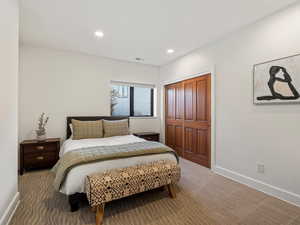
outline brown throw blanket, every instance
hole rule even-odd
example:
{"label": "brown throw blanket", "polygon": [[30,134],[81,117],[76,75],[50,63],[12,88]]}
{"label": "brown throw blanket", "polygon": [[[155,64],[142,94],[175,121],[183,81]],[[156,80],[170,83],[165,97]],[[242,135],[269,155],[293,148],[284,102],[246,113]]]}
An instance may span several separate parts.
{"label": "brown throw blanket", "polygon": [[63,183],[69,171],[76,166],[85,164],[90,163],[109,160],[116,159],[133,157],[138,156],[158,154],[174,154],[178,163],[178,157],[175,151],[161,143],[157,142],[152,142],[148,141],[146,142],[140,142],[121,145],[107,146],[100,146],[84,148],[79,149],[68,152],[60,159],[54,167],[53,170],[55,173],[54,188],[58,191]]}

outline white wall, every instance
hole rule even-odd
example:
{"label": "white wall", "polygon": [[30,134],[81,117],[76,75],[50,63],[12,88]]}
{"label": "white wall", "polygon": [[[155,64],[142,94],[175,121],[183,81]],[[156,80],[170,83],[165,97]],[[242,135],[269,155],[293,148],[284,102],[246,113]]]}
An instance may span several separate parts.
{"label": "white wall", "polygon": [[[252,69],[254,64],[278,58],[300,53],[300,4],[297,4],[233,34],[223,40],[195,51],[161,68],[160,75],[161,82],[178,79],[185,76],[199,73],[213,65],[215,69],[216,81],[216,161],[217,167],[237,173],[241,176],[246,176],[276,187],[290,192],[291,196],[297,197],[296,203],[300,204],[300,117],[300,105],[252,105]],[[257,174],[257,162],[265,165],[265,174]]]}
{"label": "white wall", "polygon": [[[65,137],[66,116],[82,115],[86,116],[105,115],[110,115],[110,80],[119,81],[153,84],[158,85],[159,68],[157,67],[134,63],[130,63],[104,58],[64,51],[60,51],[43,48],[36,48],[28,46],[22,46],[20,49],[20,99],[19,110],[20,126],[19,137],[21,140],[35,137],[34,131],[37,125],[37,119],[41,112],[46,112],[50,117],[47,132],[47,137]],[[159,118],[149,119],[143,119],[137,118],[130,121],[132,131],[160,131],[160,125]]]}
{"label": "white wall", "polygon": [[17,102],[18,66],[18,0],[3,0],[0,4],[0,13],[1,17],[0,22],[0,116],[1,120],[0,127],[0,204],[0,224],[5,223],[9,212],[8,207],[16,195],[17,193],[17,150]]}

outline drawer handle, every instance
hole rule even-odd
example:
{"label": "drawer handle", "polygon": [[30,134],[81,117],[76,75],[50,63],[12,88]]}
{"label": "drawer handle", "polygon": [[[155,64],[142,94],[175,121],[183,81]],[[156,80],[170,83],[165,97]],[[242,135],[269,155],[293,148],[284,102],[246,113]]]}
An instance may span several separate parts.
{"label": "drawer handle", "polygon": [[44,146],[37,146],[36,149],[39,150],[44,150]]}
{"label": "drawer handle", "polygon": [[40,156],[35,158],[38,160],[44,160],[44,157],[42,156]]}

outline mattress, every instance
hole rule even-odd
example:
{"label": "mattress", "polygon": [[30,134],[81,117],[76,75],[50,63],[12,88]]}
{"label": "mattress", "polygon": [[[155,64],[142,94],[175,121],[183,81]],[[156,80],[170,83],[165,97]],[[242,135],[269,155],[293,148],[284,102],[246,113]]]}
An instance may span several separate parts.
{"label": "mattress", "polygon": [[[140,164],[147,163],[159,160],[171,160],[176,162],[176,157],[172,154],[158,154],[154,155],[150,155],[118,159],[104,161],[91,163],[77,166],[71,169],[66,178],[65,181],[60,190],[60,192],[64,194],[69,195],[76,193],[84,193],[85,191],[84,185],[86,176],[90,174],[98,172],[103,172],[112,169],[123,168]],[[75,140],[69,139],[64,142],[60,151],[60,157],[66,153],[77,149],[89,147],[100,146],[109,146],[125,144],[147,141],[132,135],[126,135],[124,136],[118,136],[105,138],[89,139]]]}

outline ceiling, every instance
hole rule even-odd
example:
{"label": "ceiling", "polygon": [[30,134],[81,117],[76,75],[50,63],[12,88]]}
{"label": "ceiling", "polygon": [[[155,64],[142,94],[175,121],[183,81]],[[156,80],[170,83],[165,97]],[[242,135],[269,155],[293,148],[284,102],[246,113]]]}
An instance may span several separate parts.
{"label": "ceiling", "polygon": [[[70,0],[21,0],[20,15],[20,38],[22,43],[40,47],[48,47],[57,49],[68,50],[127,61],[135,61],[136,56],[142,58],[144,64],[163,65],[193,50],[222,37],[228,33],[240,28],[276,11],[296,1],[296,0],[186,0]],[[93,32],[97,30],[101,30],[105,33],[102,39],[95,38]],[[175,53],[166,55],[166,50],[170,48],[174,49]]]}

